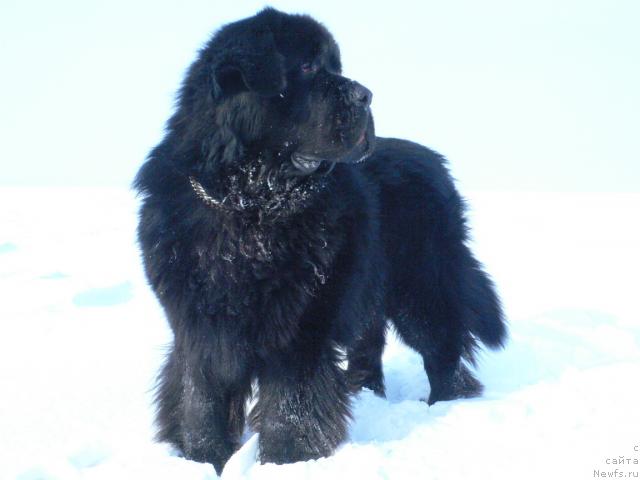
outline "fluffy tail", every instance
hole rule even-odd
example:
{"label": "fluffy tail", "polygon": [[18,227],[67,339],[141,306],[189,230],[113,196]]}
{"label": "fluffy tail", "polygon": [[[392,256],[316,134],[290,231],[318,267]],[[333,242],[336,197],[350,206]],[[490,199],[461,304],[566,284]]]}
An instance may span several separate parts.
{"label": "fluffy tail", "polygon": [[507,329],[502,308],[493,283],[476,260],[471,257],[472,265],[466,271],[463,280],[463,297],[465,322],[474,336],[490,348],[495,349],[503,347],[507,338]]}

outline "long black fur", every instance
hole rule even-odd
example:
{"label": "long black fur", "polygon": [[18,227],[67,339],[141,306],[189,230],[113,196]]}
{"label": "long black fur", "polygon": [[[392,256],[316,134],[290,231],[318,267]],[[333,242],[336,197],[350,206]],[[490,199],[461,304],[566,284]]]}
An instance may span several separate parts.
{"label": "long black fur", "polygon": [[[186,76],[164,139],[150,154],[134,182],[143,199],[138,234],[148,281],[163,307],[174,334],[173,346],[158,380],[158,439],[175,445],[187,458],[213,463],[219,473],[238,445],[246,421],[245,403],[256,380],[260,394],[250,418],[259,435],[260,461],[284,463],[330,455],[346,437],[350,394],[365,386],[384,396],[381,358],[388,319],[403,340],[422,355],[431,386],[428,402],[480,395],[482,386],[469,370],[479,341],[492,348],[501,347],[507,333],[493,285],[468,249],[463,202],[450,179],[443,157],[426,148],[404,140],[375,138],[369,109],[370,91],[340,75],[339,51],[329,33],[313,19],[266,9],[256,16],[224,27],[205,45]],[[295,157],[321,159],[302,171],[293,164]],[[348,370],[341,368],[342,350],[348,353]],[[203,188],[199,195],[192,185],[194,179]]]}

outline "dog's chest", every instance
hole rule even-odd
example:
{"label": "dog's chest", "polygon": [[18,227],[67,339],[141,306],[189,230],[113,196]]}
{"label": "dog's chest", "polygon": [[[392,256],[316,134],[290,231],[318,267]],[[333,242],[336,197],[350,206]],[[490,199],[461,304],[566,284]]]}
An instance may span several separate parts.
{"label": "dog's chest", "polygon": [[207,280],[215,285],[229,289],[248,289],[260,294],[281,289],[301,289],[312,293],[329,280],[335,258],[344,241],[338,229],[333,228],[322,218],[296,218],[289,222],[275,223],[262,223],[240,222],[222,225],[207,238],[203,238],[196,244],[194,254],[199,272],[206,275]]}

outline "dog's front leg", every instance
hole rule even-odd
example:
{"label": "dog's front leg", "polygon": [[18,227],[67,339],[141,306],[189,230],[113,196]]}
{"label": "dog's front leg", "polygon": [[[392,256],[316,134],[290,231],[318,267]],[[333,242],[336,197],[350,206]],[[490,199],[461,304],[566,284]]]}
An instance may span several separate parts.
{"label": "dog's front leg", "polygon": [[236,360],[237,365],[222,361],[220,356],[204,357],[194,355],[186,361],[183,375],[182,398],[181,404],[175,412],[181,434],[179,441],[186,457],[196,461],[212,463],[219,475],[230,456],[239,448],[245,420],[245,401],[250,392],[251,383],[249,372],[239,360],[240,354]]}
{"label": "dog's front leg", "polygon": [[300,345],[288,352],[275,355],[266,361],[259,375],[259,399],[253,413],[254,428],[259,432],[259,458],[262,463],[292,463],[331,455],[335,449],[346,437],[349,412],[349,391],[344,371],[338,366],[339,356],[331,345],[321,346],[310,343],[305,345]]}

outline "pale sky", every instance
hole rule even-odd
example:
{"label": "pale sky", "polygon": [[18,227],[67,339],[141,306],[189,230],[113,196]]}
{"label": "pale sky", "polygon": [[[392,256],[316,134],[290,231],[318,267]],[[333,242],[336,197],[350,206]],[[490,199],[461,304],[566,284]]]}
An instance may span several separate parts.
{"label": "pale sky", "polygon": [[[434,1],[273,1],[268,4],[285,11],[310,14],[325,24],[340,43],[345,74],[372,89],[373,107],[378,135],[408,138],[432,147],[449,158],[452,171],[464,190],[640,191],[640,0]],[[123,1],[2,1],[0,11],[0,185],[85,185],[128,186],[147,153],[160,139],[182,76],[200,46],[219,25],[253,14],[267,3],[256,1]]]}

